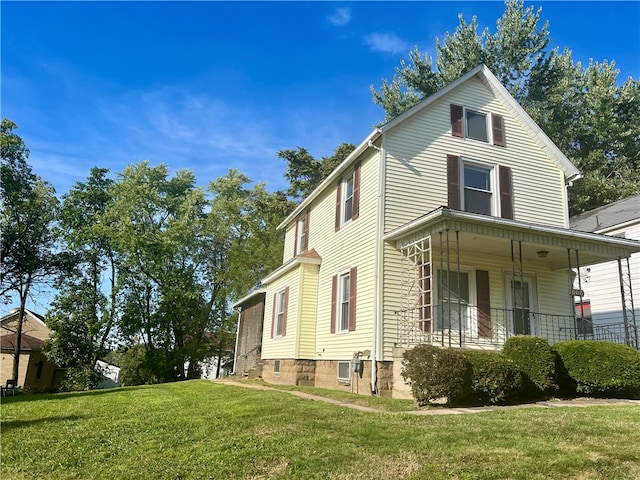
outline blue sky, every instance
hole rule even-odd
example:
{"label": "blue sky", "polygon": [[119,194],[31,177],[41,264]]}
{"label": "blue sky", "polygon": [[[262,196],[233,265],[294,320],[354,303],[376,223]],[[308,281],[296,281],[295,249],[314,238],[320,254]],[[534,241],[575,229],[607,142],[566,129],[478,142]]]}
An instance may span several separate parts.
{"label": "blue sky", "polygon": [[[85,180],[93,165],[119,172],[128,164],[143,160],[166,164],[173,170],[191,168],[203,186],[235,167],[256,181],[267,182],[270,190],[286,188],[285,163],[275,155],[281,149],[305,147],[316,157],[330,155],[341,142],[360,143],[385,114],[371,99],[370,86],[380,87],[382,77],[390,79],[399,63],[414,46],[435,56],[435,39],[455,30],[459,11],[468,22],[476,14],[480,25],[494,32],[496,21],[505,8],[501,2],[22,2],[1,1],[1,115],[19,124],[18,132],[31,150],[30,163],[36,173],[53,184],[60,195],[67,192],[74,182]],[[619,79],[640,78],[640,2],[572,2],[525,3],[542,9],[542,20],[548,20],[553,46],[572,49],[575,61],[615,60],[621,72]]]}
{"label": "blue sky", "polygon": [[[284,161],[277,158],[276,151],[304,146],[316,157],[330,155],[341,142],[359,143],[383,117],[383,110],[371,102],[370,86],[380,87],[381,78],[390,78],[399,62],[415,45],[434,56],[435,40],[456,29],[458,11],[469,21],[476,14],[481,26],[495,31],[495,23],[505,6],[500,2],[45,2],[1,2],[2,116],[14,120],[31,151],[30,162],[36,173],[53,183],[61,195],[76,181],[84,180],[93,164],[120,172],[127,164],[147,159],[153,164],[165,163],[174,170],[189,167],[203,185],[236,167],[256,181],[266,181],[270,190],[285,188]],[[542,18],[549,21],[553,45],[572,49],[576,61],[615,59],[622,78],[640,78],[640,2],[526,2],[542,9]]]}

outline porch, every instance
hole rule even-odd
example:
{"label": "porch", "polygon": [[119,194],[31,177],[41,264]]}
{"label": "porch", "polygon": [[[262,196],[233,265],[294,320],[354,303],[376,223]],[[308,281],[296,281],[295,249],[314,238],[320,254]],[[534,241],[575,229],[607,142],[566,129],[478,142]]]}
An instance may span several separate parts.
{"label": "porch", "polygon": [[[405,348],[424,343],[455,347],[499,349],[509,337],[516,335],[534,335],[548,339],[550,343],[576,339],[607,340],[639,348],[639,332],[634,305],[628,259],[632,253],[640,252],[640,242],[623,238],[587,233],[458,211],[442,207],[388,233],[384,239],[398,250],[400,258],[400,300],[395,313],[397,330],[396,347]],[[619,276],[620,294],[619,322],[595,325],[582,306],[588,304],[581,287],[581,269],[589,265],[613,261],[618,263]]]}
{"label": "porch", "polygon": [[445,347],[497,350],[501,349],[507,339],[517,335],[528,335],[537,336],[547,339],[550,344],[570,340],[591,340],[608,341],[631,346],[638,349],[640,332],[635,324],[616,323],[600,325],[576,315],[561,315],[512,309],[491,308],[488,311],[475,305],[451,305],[447,303],[433,306],[435,316],[430,320],[421,320],[420,307],[396,312],[398,329],[396,337],[396,347],[409,348],[421,344],[439,345]]}

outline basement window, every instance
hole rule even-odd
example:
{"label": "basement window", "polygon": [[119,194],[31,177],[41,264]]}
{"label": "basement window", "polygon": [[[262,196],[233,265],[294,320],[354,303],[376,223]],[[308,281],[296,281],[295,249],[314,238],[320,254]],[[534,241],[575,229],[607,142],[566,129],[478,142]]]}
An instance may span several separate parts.
{"label": "basement window", "polygon": [[337,366],[338,374],[338,381],[342,383],[350,383],[350,371],[351,361],[339,361]]}
{"label": "basement window", "polygon": [[274,362],[273,373],[275,374],[279,374],[280,372],[280,360],[275,360]]}

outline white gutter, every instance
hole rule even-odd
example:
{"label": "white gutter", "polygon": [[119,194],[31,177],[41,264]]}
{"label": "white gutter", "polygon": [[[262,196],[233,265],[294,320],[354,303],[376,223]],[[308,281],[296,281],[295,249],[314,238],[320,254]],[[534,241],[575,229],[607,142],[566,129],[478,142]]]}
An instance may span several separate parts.
{"label": "white gutter", "polygon": [[374,265],[374,298],[373,313],[371,367],[371,392],[373,395],[377,394],[377,367],[379,331],[382,331],[378,327],[382,317],[382,302],[381,293],[383,289],[381,284],[383,277],[381,270],[382,266],[381,257],[384,244],[383,238],[384,228],[384,198],[385,176],[385,162],[386,156],[384,152],[384,148],[381,149],[370,142],[370,146],[379,152],[378,185],[377,202]]}
{"label": "white gutter", "polygon": [[384,235],[384,241],[393,241],[401,238],[413,230],[426,224],[439,217],[448,217],[472,223],[490,225],[495,225],[513,230],[528,231],[534,231],[562,237],[569,238],[598,243],[603,242],[619,247],[637,249],[640,251],[640,241],[595,233],[582,232],[569,229],[530,223],[496,217],[485,216],[481,217],[475,214],[456,210],[452,210],[446,207],[440,207],[425,215],[403,225]]}

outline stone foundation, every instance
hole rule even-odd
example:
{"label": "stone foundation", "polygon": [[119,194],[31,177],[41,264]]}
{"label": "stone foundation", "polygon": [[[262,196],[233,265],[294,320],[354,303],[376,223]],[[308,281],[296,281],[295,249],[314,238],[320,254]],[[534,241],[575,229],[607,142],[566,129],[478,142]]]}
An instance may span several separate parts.
{"label": "stone foundation", "polygon": [[[275,384],[309,386],[343,391],[366,395],[371,395],[371,360],[362,360],[362,369],[358,372],[350,372],[350,381],[338,380],[338,360],[306,360],[280,359],[280,373],[274,373],[274,359],[262,360],[262,379],[267,382]],[[394,384],[394,362],[377,362],[377,386],[379,395],[385,397],[392,397]]]}

